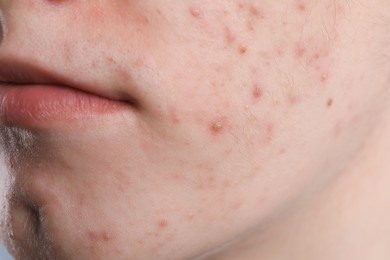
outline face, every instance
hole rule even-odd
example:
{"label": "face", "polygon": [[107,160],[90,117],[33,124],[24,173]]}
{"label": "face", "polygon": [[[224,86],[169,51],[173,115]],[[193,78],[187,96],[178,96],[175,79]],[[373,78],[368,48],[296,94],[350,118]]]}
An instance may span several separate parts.
{"label": "face", "polygon": [[[23,87],[32,95],[18,94],[15,102],[2,101],[14,112],[2,111],[1,141],[9,179],[4,180],[9,200],[4,215],[5,238],[11,251],[17,258],[65,259],[188,259],[204,255],[244,238],[286,214],[301,201],[334,179],[360,144],[357,140],[368,132],[364,126],[374,109],[367,109],[367,103],[380,98],[382,78],[372,67],[368,54],[362,52],[369,44],[369,38],[377,33],[365,26],[355,7],[333,1],[256,1],[248,0],[216,1],[166,1],[160,0],[138,1],[52,1],[4,0],[0,2],[3,25],[3,37],[0,49],[1,76],[13,82],[11,88]],[[58,88],[58,84],[77,89],[77,93]],[[31,114],[23,110],[26,102]],[[30,85],[41,85],[37,91]]]}

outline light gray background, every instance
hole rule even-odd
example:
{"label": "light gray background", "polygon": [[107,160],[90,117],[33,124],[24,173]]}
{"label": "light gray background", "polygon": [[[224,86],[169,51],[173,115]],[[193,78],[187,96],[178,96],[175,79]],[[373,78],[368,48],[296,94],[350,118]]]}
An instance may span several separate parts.
{"label": "light gray background", "polygon": [[0,245],[0,259],[3,260],[13,260],[13,258],[9,255],[7,251],[1,243]]}

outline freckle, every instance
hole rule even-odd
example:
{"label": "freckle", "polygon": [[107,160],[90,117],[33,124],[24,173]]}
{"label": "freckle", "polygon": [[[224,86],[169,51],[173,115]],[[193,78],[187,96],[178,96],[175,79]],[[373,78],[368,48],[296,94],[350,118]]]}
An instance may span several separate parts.
{"label": "freckle", "polygon": [[189,10],[190,13],[193,17],[198,19],[203,17],[203,12],[198,8],[194,7],[190,7]]}
{"label": "freckle", "polygon": [[242,55],[246,53],[247,52],[247,48],[244,46],[240,46],[239,49],[239,53]]}
{"label": "freckle", "polygon": [[161,219],[163,220],[160,220],[158,225],[160,229],[161,228],[162,229],[167,227],[168,225],[168,221],[165,219]]}
{"label": "freckle", "polygon": [[331,98],[329,98],[327,102],[327,107],[331,107],[333,104],[333,99]]}

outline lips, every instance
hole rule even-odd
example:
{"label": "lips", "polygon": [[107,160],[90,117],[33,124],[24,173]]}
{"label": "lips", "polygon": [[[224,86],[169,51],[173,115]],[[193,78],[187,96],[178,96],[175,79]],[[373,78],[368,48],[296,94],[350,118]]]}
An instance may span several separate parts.
{"label": "lips", "polygon": [[[119,112],[134,106],[134,101],[125,101],[113,99],[98,94],[85,91],[82,86],[73,86],[56,74],[41,70],[38,68],[30,65],[13,63],[5,64],[3,61],[0,65],[0,125],[10,126],[37,127],[41,125],[56,122],[68,122],[80,120],[97,118],[109,114]],[[93,89],[93,86],[83,87],[89,89]]]}

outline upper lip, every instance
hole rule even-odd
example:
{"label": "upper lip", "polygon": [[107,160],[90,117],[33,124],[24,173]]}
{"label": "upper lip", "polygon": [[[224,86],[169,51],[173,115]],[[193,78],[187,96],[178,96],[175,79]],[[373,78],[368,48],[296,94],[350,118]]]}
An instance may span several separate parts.
{"label": "upper lip", "polygon": [[139,105],[133,96],[126,95],[122,96],[113,94],[108,90],[104,90],[104,88],[96,88],[96,85],[89,84],[76,77],[65,77],[53,70],[48,70],[38,64],[34,64],[15,59],[0,59],[0,85],[14,86],[25,85],[45,85],[66,87],[74,89],[98,96],[115,101],[126,102],[133,106]]}

